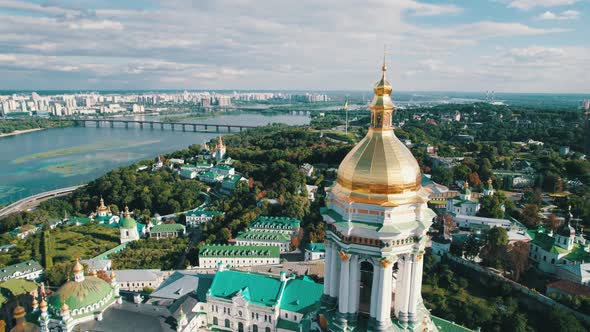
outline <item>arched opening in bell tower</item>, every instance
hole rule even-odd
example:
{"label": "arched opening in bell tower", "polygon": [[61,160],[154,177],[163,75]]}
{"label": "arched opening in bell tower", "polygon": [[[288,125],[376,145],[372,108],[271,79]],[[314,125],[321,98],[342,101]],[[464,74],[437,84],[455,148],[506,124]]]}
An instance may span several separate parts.
{"label": "arched opening in bell tower", "polygon": [[359,303],[359,314],[369,315],[370,311],[372,286],[374,268],[371,262],[366,261],[362,261],[360,265],[360,280]]}

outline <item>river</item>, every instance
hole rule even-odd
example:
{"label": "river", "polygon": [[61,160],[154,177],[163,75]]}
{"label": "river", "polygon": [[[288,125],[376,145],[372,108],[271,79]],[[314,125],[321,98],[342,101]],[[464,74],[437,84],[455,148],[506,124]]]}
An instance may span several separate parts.
{"label": "river", "polygon": [[[184,148],[191,144],[200,144],[219,135],[214,133],[200,133],[165,130],[133,127],[126,129],[118,125],[112,129],[106,125],[96,129],[90,122],[88,127],[76,127],[49,129],[30,133],[0,138],[0,150],[3,162],[0,163],[0,204],[6,204],[34,194],[54,189],[85,183],[102,175],[112,169],[144,159],[154,158],[158,155]],[[291,125],[309,124],[310,118],[305,115],[266,115],[254,113],[237,113],[218,115],[206,118],[197,118],[184,121],[189,122],[259,126],[271,123],[283,123]],[[158,116],[141,117],[133,116],[137,119],[158,120]]]}

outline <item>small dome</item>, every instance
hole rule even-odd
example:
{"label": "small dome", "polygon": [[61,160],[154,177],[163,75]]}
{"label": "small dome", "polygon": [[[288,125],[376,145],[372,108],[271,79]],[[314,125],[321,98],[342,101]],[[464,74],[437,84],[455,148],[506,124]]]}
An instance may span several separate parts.
{"label": "small dome", "polygon": [[17,305],[13,312],[14,318],[17,319],[25,317],[26,313],[26,312],[23,306]]}
{"label": "small dome", "polygon": [[81,309],[99,302],[113,292],[113,289],[109,283],[99,278],[91,276],[88,276],[79,282],[71,281],[66,282],[54,295],[49,298],[49,305],[55,309],[61,308],[62,311],[70,309],[69,310]]}
{"label": "small dome", "polygon": [[40,304],[40,309],[42,310],[46,309],[48,305],[45,299],[46,298],[43,298]]}
{"label": "small dome", "polygon": [[469,184],[466,180],[463,187],[461,190],[461,194],[466,195],[467,195],[471,194],[471,190],[470,189]]}
{"label": "small dome", "polygon": [[131,216],[128,208],[126,205],[123,218],[121,219],[119,223],[119,227],[123,229],[133,229],[137,227],[137,222]]}
{"label": "small dome", "polygon": [[82,264],[80,263],[79,259],[77,259],[72,271],[73,271],[74,274],[76,274],[80,273],[84,271],[84,268]]}

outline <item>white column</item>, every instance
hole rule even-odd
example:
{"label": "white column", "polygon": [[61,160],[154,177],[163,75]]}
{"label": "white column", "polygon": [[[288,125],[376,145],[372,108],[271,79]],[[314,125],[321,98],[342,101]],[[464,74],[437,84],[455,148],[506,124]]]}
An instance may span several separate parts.
{"label": "white column", "polygon": [[380,280],[379,265],[377,262],[373,262],[373,274],[371,294],[370,315],[371,318],[377,318],[376,312],[378,311],[378,302],[379,304],[378,298],[381,294],[380,289]]}
{"label": "white column", "polygon": [[398,318],[401,322],[406,322],[408,313],[409,303],[410,289],[411,287],[413,263],[410,255],[408,253],[405,257],[405,265],[403,273],[403,277],[404,281],[402,287],[402,296],[400,300],[401,301],[400,306],[400,312]]}
{"label": "white column", "polygon": [[395,294],[394,309],[395,315],[399,320],[399,314],[402,309],[403,300],[404,296],[405,285],[406,281],[404,277],[406,266],[405,254],[398,259],[398,268],[396,285],[395,290]]}
{"label": "white column", "polygon": [[418,304],[421,298],[421,289],[423,266],[422,254],[418,253],[412,255],[413,260],[412,269],[412,284],[410,290],[411,291],[409,299],[408,316],[408,321],[415,322],[417,319],[417,314]]}
{"label": "white column", "polygon": [[351,255],[349,262],[349,296],[348,313],[355,314],[358,312],[358,300],[360,283],[359,282],[359,257],[356,255]]}
{"label": "white column", "polygon": [[333,242],[331,250],[333,258],[331,262],[331,269],[330,292],[330,296],[333,298],[339,297],[338,296],[340,280],[340,269],[341,261],[338,252],[337,244]]}
{"label": "white column", "polygon": [[324,274],[324,292],[323,292],[325,296],[329,296],[330,295],[331,275],[331,261],[333,256],[332,255],[331,247],[332,245],[330,241],[326,241],[325,248]]}
{"label": "white column", "polygon": [[340,284],[338,298],[339,302],[339,306],[338,308],[340,313],[346,315],[348,312],[349,290],[350,287],[349,282],[349,272],[350,263],[348,258],[344,258],[346,259],[341,260],[340,277]]}
{"label": "white column", "polygon": [[380,267],[381,283],[381,293],[379,309],[381,309],[377,313],[377,322],[379,327],[382,328],[387,327],[391,325],[391,319],[390,314],[391,310],[392,278],[392,269],[393,263],[389,262],[384,264]]}

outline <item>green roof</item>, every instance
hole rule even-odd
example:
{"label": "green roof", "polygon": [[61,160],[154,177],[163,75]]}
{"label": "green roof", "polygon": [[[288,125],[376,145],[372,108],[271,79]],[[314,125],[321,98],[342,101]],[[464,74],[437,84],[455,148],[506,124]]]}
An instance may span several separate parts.
{"label": "green roof", "polygon": [[590,262],[590,253],[585,251],[584,248],[576,244],[573,250],[563,258],[567,259],[568,261],[577,262]]}
{"label": "green roof", "polygon": [[15,272],[28,273],[35,272],[33,271],[43,270],[43,267],[39,263],[34,260],[27,261],[0,268],[0,280],[4,280],[6,278],[11,278]]}
{"label": "green roof", "polygon": [[283,319],[279,319],[277,322],[277,326],[276,324],[277,329],[282,329],[292,331],[300,331],[301,324],[301,320],[299,323]]}
{"label": "green roof", "polygon": [[83,224],[87,223],[91,221],[91,218],[83,217],[71,217],[70,216],[69,221],[73,223],[78,223]]}
{"label": "green roof", "polygon": [[544,250],[549,252],[553,246],[554,242],[554,238],[544,233],[537,233],[535,237],[531,242],[531,243],[540,247]]}
{"label": "green roof", "polygon": [[228,171],[233,168],[227,165],[223,165],[223,164],[221,165],[216,165],[214,168]]}
{"label": "green roof", "polygon": [[230,300],[240,292],[248,302],[259,305],[269,307],[277,304],[281,290],[282,284],[279,279],[268,275],[236,271],[226,270],[216,273],[210,289],[209,294],[214,297]]}
{"label": "green roof", "polygon": [[106,222],[110,221],[113,217],[114,216],[95,216],[91,219],[96,220],[102,222]]}
{"label": "green roof", "polygon": [[119,252],[126,248],[129,244],[131,242],[125,242],[100,254],[99,255],[92,258],[93,260],[102,259],[108,259],[108,257],[112,254],[118,253]]}
{"label": "green roof", "polygon": [[301,221],[295,218],[284,217],[280,217],[260,216],[250,225],[250,228],[254,228],[277,229],[275,228],[282,229],[288,229],[300,227]]}
{"label": "green roof", "polygon": [[454,202],[454,206],[460,207],[461,206],[464,204],[477,204],[477,202],[476,201],[468,200],[458,199],[460,200],[453,200],[455,201],[459,201],[455,203]]}
{"label": "green roof", "polygon": [[355,228],[360,228],[375,232],[400,234],[404,229],[409,230],[425,226],[421,222],[417,221],[406,222],[393,225],[386,225],[375,223],[356,221],[347,222],[349,221],[344,219],[343,220],[342,216],[335,211],[328,208],[324,207],[319,209],[322,215],[326,215],[335,220],[335,225],[347,228],[348,227],[352,226]]}
{"label": "green roof", "polygon": [[217,177],[217,174],[211,171],[206,171],[202,173],[201,172],[200,177],[209,177],[213,178]]}
{"label": "green roof", "polygon": [[472,330],[454,323],[435,316],[431,316],[432,321],[437,328],[438,328],[439,332],[471,332]]}
{"label": "green roof", "polygon": [[238,182],[242,179],[242,176],[240,175],[235,174],[233,175],[228,175],[223,178],[223,182],[231,183],[234,184]]}
{"label": "green roof", "polygon": [[240,256],[257,257],[280,258],[280,250],[278,246],[249,246],[227,245],[204,245],[199,251],[199,257],[235,257]]}
{"label": "green roof", "polygon": [[0,288],[8,289],[12,295],[16,296],[24,294],[30,293],[37,289],[38,285],[34,282],[22,279],[12,279],[5,282],[0,283]]}
{"label": "green roof", "polygon": [[158,233],[162,232],[166,233],[177,232],[184,232],[185,228],[185,226],[181,224],[177,224],[176,223],[172,224],[163,224],[157,225],[151,228],[150,233]]}
{"label": "green roof", "polygon": [[62,295],[70,310],[79,309],[97,303],[104,298],[108,296],[109,293],[113,292],[113,287],[105,281],[99,278],[91,276],[85,276],[84,280],[80,282],[70,281],[66,282],[53,296],[49,297],[48,304],[55,310],[59,312],[62,304]]}
{"label": "green roof", "polygon": [[310,243],[306,245],[306,249],[307,249],[313,252],[325,252],[325,246],[324,242],[319,242],[317,243]]}
{"label": "green roof", "polygon": [[208,216],[212,216],[223,214],[225,213],[219,211],[203,210],[192,210],[185,213],[185,216],[201,216],[203,215]]}
{"label": "green roof", "polygon": [[280,303],[281,309],[294,312],[305,313],[319,309],[320,302],[323,292],[323,285],[316,282],[306,276],[288,280]]}
{"label": "green roof", "polygon": [[180,171],[180,175],[182,176],[186,176],[190,177],[195,171],[191,169],[186,169],[182,168]]}
{"label": "green roof", "polygon": [[239,234],[236,239],[241,240],[248,240],[271,241],[278,241],[285,242],[290,241],[290,236],[286,234],[272,232],[252,231],[247,231]]}
{"label": "green roof", "polygon": [[126,229],[130,229],[137,228],[137,222],[130,216],[128,217],[124,217],[120,220],[119,225],[120,228]]}

